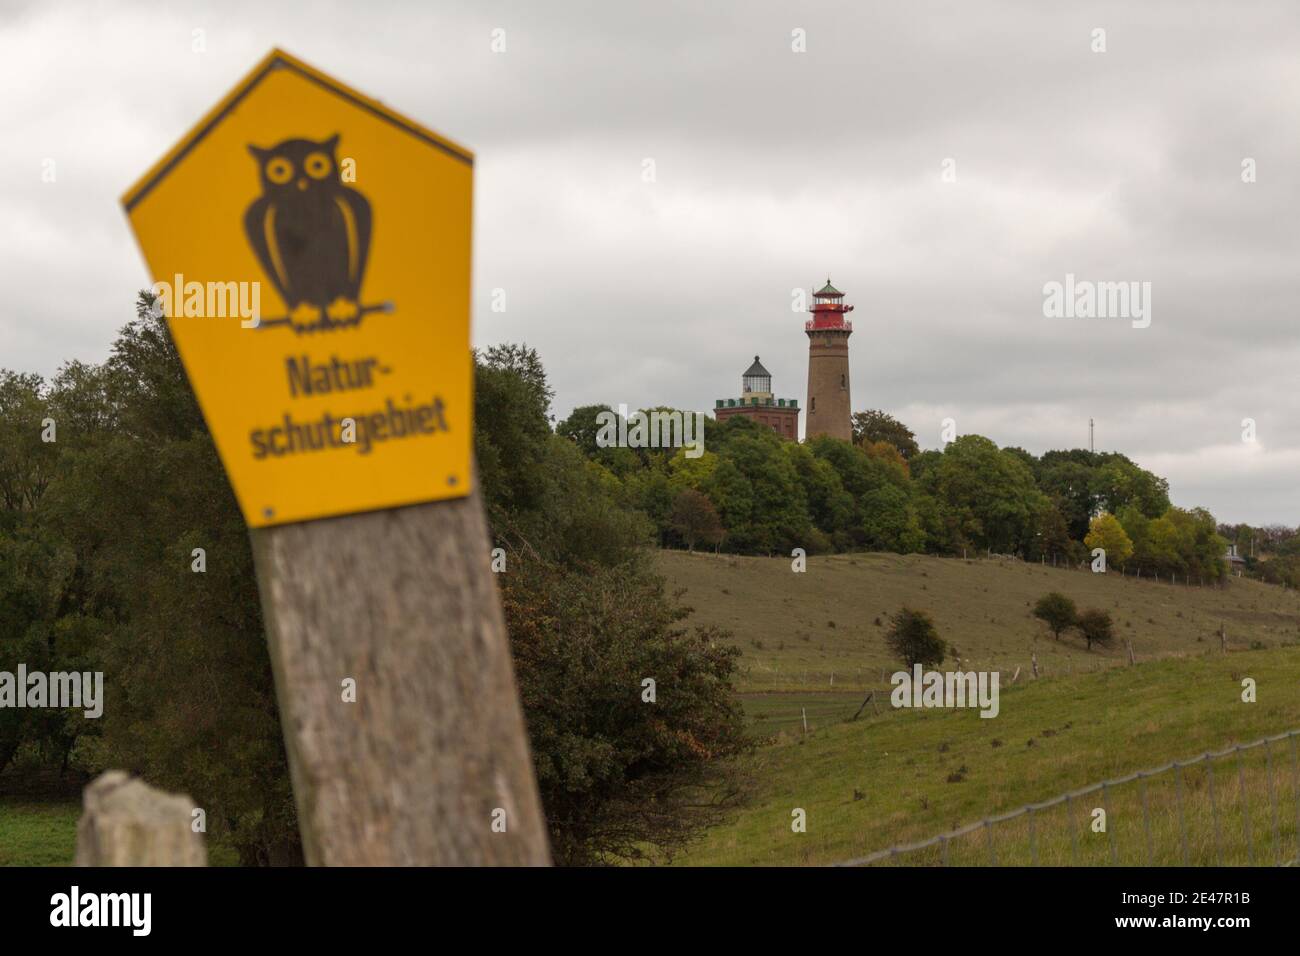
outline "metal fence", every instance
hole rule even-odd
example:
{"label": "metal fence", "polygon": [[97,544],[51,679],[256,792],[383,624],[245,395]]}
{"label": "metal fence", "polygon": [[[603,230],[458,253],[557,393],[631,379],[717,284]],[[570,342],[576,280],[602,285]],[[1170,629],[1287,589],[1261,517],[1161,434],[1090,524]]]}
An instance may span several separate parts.
{"label": "metal fence", "polygon": [[841,866],[883,865],[1139,865],[1294,865],[1300,862],[1300,728],[1103,781],[967,825],[919,842],[899,845],[837,864]]}

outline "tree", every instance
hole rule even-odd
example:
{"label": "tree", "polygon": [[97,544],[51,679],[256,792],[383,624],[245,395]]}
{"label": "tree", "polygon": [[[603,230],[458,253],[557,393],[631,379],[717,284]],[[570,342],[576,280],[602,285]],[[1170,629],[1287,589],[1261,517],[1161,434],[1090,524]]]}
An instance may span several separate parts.
{"label": "tree", "polygon": [[544,485],[539,463],[553,434],[547,418],[552,394],[536,351],[520,346],[508,345],[475,352],[474,450],[487,516],[495,532],[504,532],[512,517],[540,509]]}
{"label": "tree", "polygon": [[1047,451],[1041,458],[1035,473],[1038,486],[1049,497],[1054,500],[1067,524],[1070,538],[1079,542],[1087,533],[1091,517],[1099,508],[1096,473],[1096,455],[1085,449]]}
{"label": "tree", "polygon": [[1034,606],[1033,615],[1045,623],[1058,641],[1063,632],[1077,623],[1078,612],[1074,601],[1062,593],[1053,591],[1041,597]]}
{"label": "tree", "polygon": [[944,660],[947,644],[939,635],[931,617],[925,612],[904,607],[891,618],[890,627],[885,637],[887,645],[910,669],[917,664],[928,665],[938,665]]}
{"label": "tree", "polygon": [[1075,626],[1087,643],[1088,651],[1095,644],[1105,648],[1114,643],[1113,623],[1109,613],[1099,609],[1089,609],[1083,611],[1078,615]]}
{"label": "tree", "polygon": [[1070,553],[1073,543],[1070,539],[1067,525],[1057,502],[1046,498],[1039,508],[1036,518],[1037,532],[1034,539],[1034,544],[1028,556],[1031,560],[1049,555],[1065,555]]}
{"label": "tree", "polygon": [[613,409],[607,404],[596,404],[576,407],[569,416],[558,424],[555,430],[558,435],[570,439],[586,457],[594,457],[598,451],[597,438],[601,430],[601,426],[598,420],[602,414],[613,414]]}
{"label": "tree", "polygon": [[670,520],[672,526],[682,537],[686,541],[689,551],[693,552],[696,541],[712,544],[720,540],[723,530],[718,514],[709,498],[701,492],[689,488],[680,492],[674,500]]}
{"label": "tree", "polygon": [[975,546],[1005,553],[1022,553],[1032,547],[1037,519],[1044,506],[1045,497],[1035,484],[1033,472],[1016,453],[1001,450],[989,439],[972,434],[960,436],[946,446],[938,463],[925,466],[921,487],[941,502],[945,520],[952,526],[945,536],[949,540],[968,541]]}
{"label": "tree", "polygon": [[[60,420],[58,464],[31,527],[58,554],[57,595],[31,632],[47,634],[53,669],[104,671],[108,706],[72,756],[82,770],[126,766],[164,789],[185,791],[208,808],[209,837],[236,850],[242,864],[301,863],[302,855],[247,529],[163,319],[149,314],[147,293],[139,298],[137,318],[121,331],[103,367],[65,367],[50,398],[68,413],[69,441]],[[207,552],[206,574],[190,572],[191,548]]]}
{"label": "tree", "polygon": [[615,568],[575,567],[524,557],[501,576],[503,603],[555,863],[562,865],[609,863],[647,856],[668,857],[734,806],[740,793],[729,758],[745,752],[749,744],[732,680],[739,651],[713,626],[688,631],[678,623],[689,613],[666,595],[662,580],[635,565]]}
{"label": "tree", "polygon": [[880,410],[868,410],[851,415],[853,443],[863,445],[879,442],[886,442],[895,448],[904,459],[909,459],[920,451],[913,432],[895,418]]}
{"label": "tree", "polygon": [[1089,550],[1100,548],[1104,551],[1107,563],[1122,567],[1127,560],[1133,553],[1133,544],[1120,522],[1115,516],[1109,513],[1104,513],[1092,519],[1089,532],[1083,541]]}

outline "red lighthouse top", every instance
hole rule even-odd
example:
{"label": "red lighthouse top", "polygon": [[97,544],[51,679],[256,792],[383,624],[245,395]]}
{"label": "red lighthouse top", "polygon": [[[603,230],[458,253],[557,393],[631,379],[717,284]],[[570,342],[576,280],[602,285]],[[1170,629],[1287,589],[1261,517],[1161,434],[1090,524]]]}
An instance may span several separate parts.
{"label": "red lighthouse top", "polygon": [[853,310],[854,306],[844,304],[844,293],[834,288],[828,277],[825,287],[814,293],[815,304],[809,311],[814,317],[805,323],[805,331],[826,330],[852,331],[852,323],[845,320],[845,315]]}

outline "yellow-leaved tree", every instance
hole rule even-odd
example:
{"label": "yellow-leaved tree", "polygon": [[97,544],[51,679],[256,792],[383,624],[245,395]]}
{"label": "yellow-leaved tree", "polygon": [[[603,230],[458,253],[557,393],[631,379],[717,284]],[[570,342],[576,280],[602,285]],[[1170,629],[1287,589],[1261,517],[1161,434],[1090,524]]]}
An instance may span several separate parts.
{"label": "yellow-leaved tree", "polygon": [[1100,548],[1104,550],[1107,564],[1122,566],[1133,553],[1133,543],[1116,517],[1109,513],[1103,513],[1092,518],[1089,531],[1084,540],[1085,545],[1090,549]]}

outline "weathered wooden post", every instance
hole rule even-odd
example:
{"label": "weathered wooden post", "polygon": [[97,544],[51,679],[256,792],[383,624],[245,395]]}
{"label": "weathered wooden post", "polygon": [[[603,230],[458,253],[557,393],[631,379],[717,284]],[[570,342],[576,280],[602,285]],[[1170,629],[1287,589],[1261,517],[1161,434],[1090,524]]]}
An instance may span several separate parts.
{"label": "weathered wooden post", "polygon": [[280,51],[273,51],[123,198],[155,282],[155,291],[250,531],[306,860],[312,865],[545,864],[550,856],[473,467],[473,372],[469,336],[473,155],[462,147]]}
{"label": "weathered wooden post", "polygon": [[[495,864],[523,865],[547,862],[549,852],[509,655],[508,638],[489,564],[488,535],[477,493],[469,498],[254,531],[254,542],[273,665],[307,862],[326,865]],[[355,680],[355,703],[344,703],[343,680]],[[494,813],[505,830],[493,832]]]}
{"label": "weathered wooden post", "polygon": [[91,867],[108,866],[205,866],[207,861],[202,834],[194,830],[194,803],[186,796],[164,793],[121,771],[109,771],[100,775],[85,788],[83,795],[83,813],[78,822],[74,865]]}

